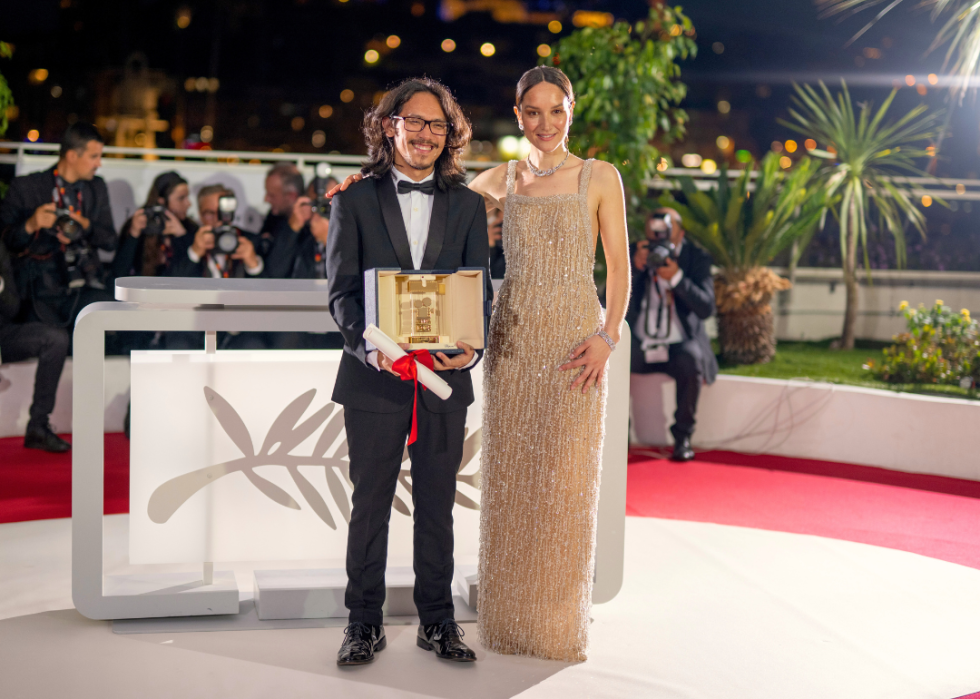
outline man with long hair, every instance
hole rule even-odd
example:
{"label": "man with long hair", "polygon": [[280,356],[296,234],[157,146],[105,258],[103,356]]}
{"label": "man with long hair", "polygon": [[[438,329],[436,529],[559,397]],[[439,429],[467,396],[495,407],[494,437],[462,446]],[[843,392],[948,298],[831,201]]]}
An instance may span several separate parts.
{"label": "man with long hair", "polygon": [[[332,399],[344,407],[353,494],[347,553],[349,627],[338,657],[339,665],[365,664],[387,644],[382,623],[389,519],[406,441],[413,421],[414,386],[394,372],[391,358],[365,348],[364,272],[372,267],[429,270],[488,266],[489,255],[485,208],[482,197],[466,188],[460,153],[471,137],[471,126],[447,88],[432,79],[407,79],[386,94],[365,118],[363,129],[368,148],[368,161],[361,171],[365,178],[334,197],[327,246],[327,269],[330,311],[346,341]],[[433,357],[435,368],[454,390],[446,402],[417,388],[417,441],[409,445],[414,509],[414,597],[420,618],[417,645],[445,659],[460,662],[475,661],[475,654],[461,640],[462,633],[455,621],[451,589],[453,576],[453,515],[457,474],[462,458],[466,409],[474,400],[469,369],[479,360],[476,352],[464,343],[457,343],[463,352],[451,358],[440,352]],[[492,294],[488,268],[485,273],[488,294]]]}

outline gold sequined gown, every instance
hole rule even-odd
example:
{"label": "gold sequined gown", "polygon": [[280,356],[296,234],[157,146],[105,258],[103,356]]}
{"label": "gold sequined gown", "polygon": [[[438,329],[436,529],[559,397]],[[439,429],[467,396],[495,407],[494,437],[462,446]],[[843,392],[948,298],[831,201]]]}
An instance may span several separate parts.
{"label": "gold sequined gown", "polygon": [[576,372],[557,372],[557,367],[569,360],[569,352],[602,326],[603,315],[593,278],[594,244],[587,196],[593,161],[583,163],[578,193],[533,198],[513,193],[517,161],[509,162],[502,239],[508,265],[493,314],[485,359],[478,615],[480,639],[484,647],[495,652],[569,661],[585,661],[594,569],[596,526],[606,390],[606,380],[586,394],[568,390]]}

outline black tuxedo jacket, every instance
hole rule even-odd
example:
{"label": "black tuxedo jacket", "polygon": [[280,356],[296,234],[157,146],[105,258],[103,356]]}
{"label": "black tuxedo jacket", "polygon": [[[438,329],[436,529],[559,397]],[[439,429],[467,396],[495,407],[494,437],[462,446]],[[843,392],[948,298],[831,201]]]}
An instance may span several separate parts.
{"label": "black tuxedo jacket", "polygon": [[[333,197],[326,254],[330,311],[346,341],[332,399],[336,402],[355,409],[378,413],[397,412],[413,401],[413,384],[384,371],[379,371],[366,362],[366,348],[362,334],[366,326],[364,306],[364,271],[374,268],[414,269],[408,238],[392,176],[366,178]],[[484,267],[488,299],[493,297],[488,265],[489,253],[485,206],[482,196],[465,187],[458,187],[447,191],[436,190],[430,221],[430,227],[421,269],[455,270],[460,267]],[[473,402],[472,380],[467,370],[438,372],[453,388],[451,397],[444,401],[422,390],[422,399],[429,412],[445,413],[463,409]]]}
{"label": "black tuxedo jacket", "polygon": [[[707,383],[713,383],[718,373],[718,365],[703,322],[715,313],[715,294],[711,269],[712,261],[710,255],[687,239],[683,244],[677,265],[683,272],[683,279],[673,291],[677,315],[686,335],[700,346],[702,359],[702,373]],[[633,268],[632,293],[626,319],[632,328],[636,328],[638,322],[642,323],[643,319],[639,317],[642,300],[646,296],[649,277],[648,271],[638,271]],[[638,352],[640,343],[633,331],[632,352]]]}

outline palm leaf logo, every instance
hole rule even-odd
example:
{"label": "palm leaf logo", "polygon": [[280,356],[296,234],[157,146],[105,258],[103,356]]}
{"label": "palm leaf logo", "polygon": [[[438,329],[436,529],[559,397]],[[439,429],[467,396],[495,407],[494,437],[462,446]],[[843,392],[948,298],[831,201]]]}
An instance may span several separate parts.
{"label": "palm leaf logo", "polygon": [[[315,398],[316,388],[303,393],[286,406],[273,422],[257,454],[247,426],[232,405],[212,388],[204,387],[205,398],[218,423],[242,454],[240,458],[196,470],[171,479],[156,488],[149,499],[148,514],[152,522],[163,524],[192,496],[222,477],[239,472],[261,493],[274,502],[291,509],[300,510],[301,506],[288,492],[255,472],[257,467],[272,465],[284,467],[308,505],[325,524],[336,531],[337,525],[333,513],[313,483],[299,471],[299,466],[318,466],[324,468],[324,476],[334,507],[346,523],[350,521],[351,505],[344,482],[352,489],[349,473],[348,449],[346,439],[337,444],[331,455],[326,455],[344,429],[343,408],[329,402],[300,423]],[[481,445],[481,430],[477,429],[465,438],[461,471],[476,457]],[[311,455],[294,455],[292,451],[322,427]],[[411,511],[402,495],[396,492],[392,507],[402,515],[411,516]],[[455,501],[462,507],[478,510],[480,505],[457,489]],[[480,471],[467,475],[457,475],[457,481],[480,489]],[[399,485],[411,496],[410,469],[402,467],[398,477]],[[408,456],[407,447],[403,453],[402,463],[406,464]]]}

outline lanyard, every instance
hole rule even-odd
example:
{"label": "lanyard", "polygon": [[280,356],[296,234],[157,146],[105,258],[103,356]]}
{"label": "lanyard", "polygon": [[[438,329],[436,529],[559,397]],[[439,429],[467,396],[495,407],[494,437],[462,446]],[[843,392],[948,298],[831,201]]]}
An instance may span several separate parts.
{"label": "lanyard", "polygon": [[[56,183],[57,203],[61,208],[65,208],[74,213],[76,210],[74,206],[66,203],[66,186],[56,167],[53,172]],[[77,197],[78,212],[81,213],[83,201],[83,194],[80,188],[76,191]]]}
{"label": "lanyard", "polygon": [[[648,281],[647,298],[647,306],[644,321],[644,328],[647,338],[653,340],[661,339],[666,340],[670,336],[672,324],[672,318],[673,304],[667,305],[665,302],[670,291],[665,294],[661,293],[658,281],[654,273]],[[649,324],[650,314],[650,303],[652,299],[652,295],[650,291],[650,286],[656,289],[658,297],[658,303],[656,329],[652,331]],[[667,319],[666,334],[662,336],[660,334],[661,321],[665,306],[667,311]]]}

